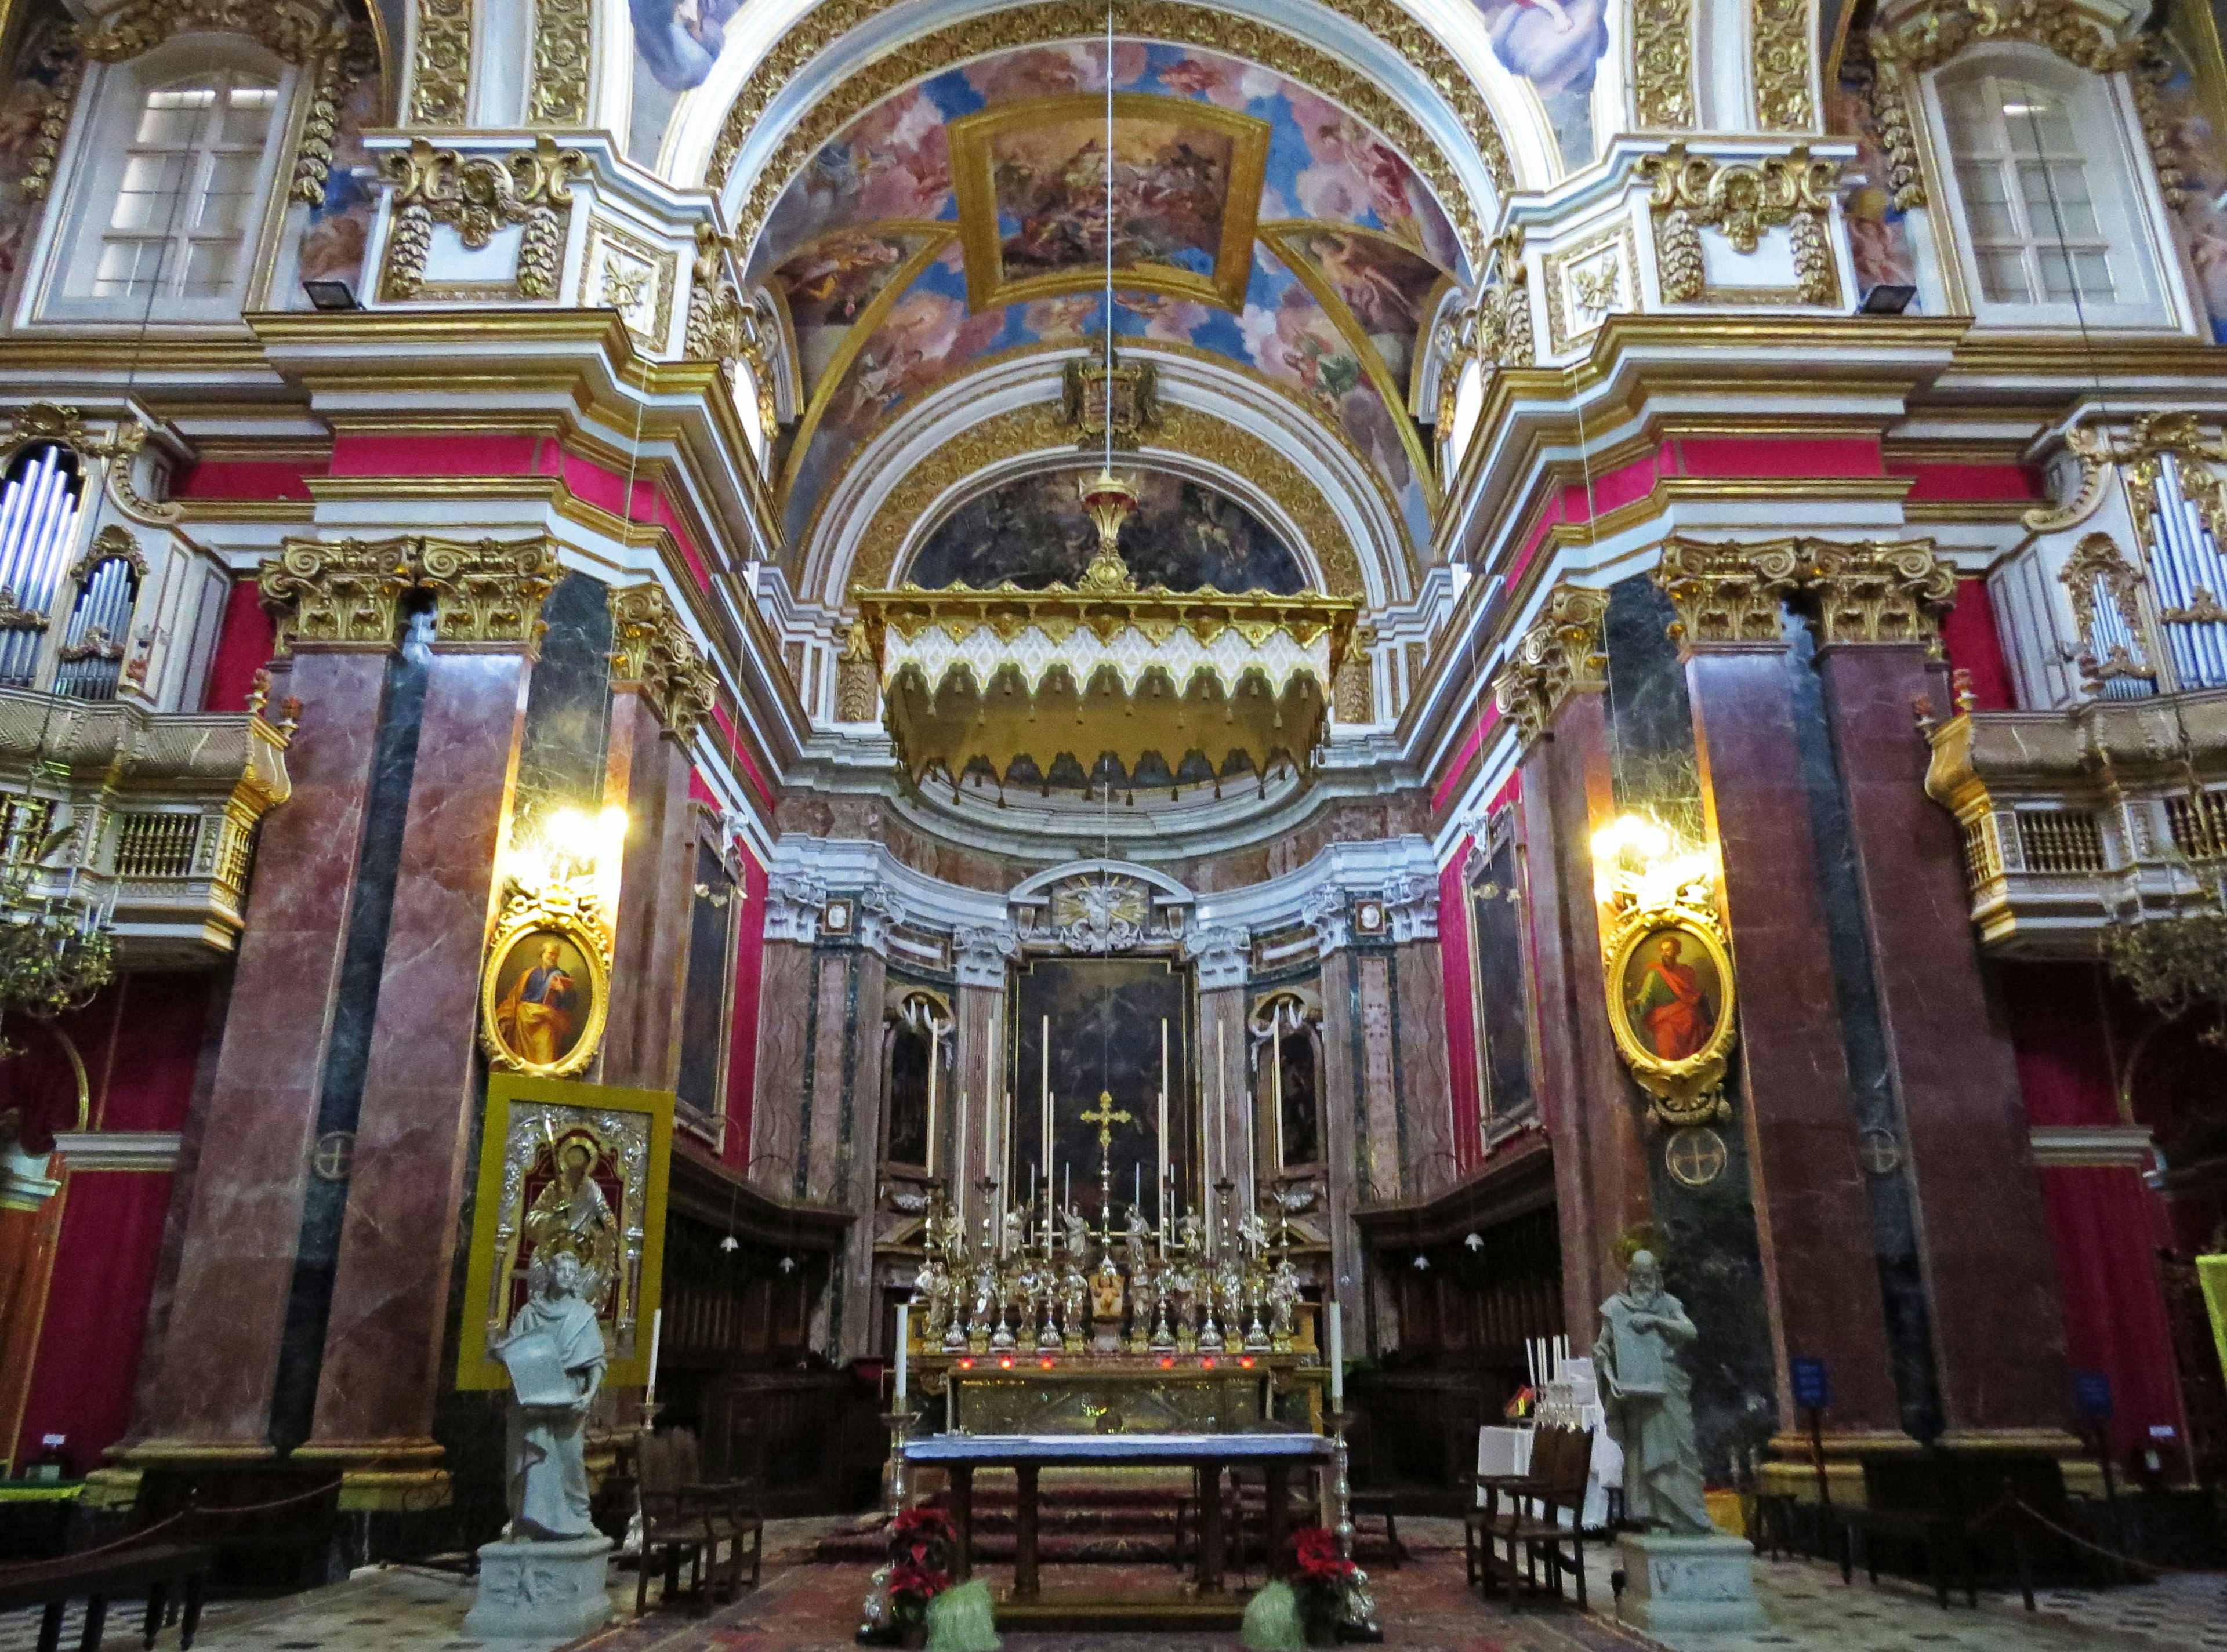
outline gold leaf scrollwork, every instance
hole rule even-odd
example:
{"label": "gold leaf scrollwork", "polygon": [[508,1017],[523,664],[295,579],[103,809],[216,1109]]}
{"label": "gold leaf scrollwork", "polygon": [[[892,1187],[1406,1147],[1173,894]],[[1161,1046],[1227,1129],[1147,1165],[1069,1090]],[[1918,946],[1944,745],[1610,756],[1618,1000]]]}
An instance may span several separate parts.
{"label": "gold leaf scrollwork", "polygon": [[[2135,651],[2147,630],[2138,591],[2143,577],[2109,534],[2099,532],[2085,535],[2058,574],[2072,606],[2079,641],[2077,647],[2067,650],[2084,682],[2098,692],[2115,679],[2128,679],[2155,682],[2157,671]],[[2107,596],[2128,637],[2137,640],[2134,647],[2123,641],[2105,641],[2096,635],[2098,595]]]}
{"label": "gold leaf scrollwork", "polygon": [[482,249],[506,224],[523,226],[514,284],[521,297],[552,300],[558,290],[568,207],[573,201],[569,181],[587,170],[586,157],[577,150],[561,150],[545,135],[532,150],[517,151],[502,160],[479,155],[465,159],[454,149],[437,149],[423,137],[413,138],[409,151],[391,151],[383,158],[382,173],[393,188],[393,220],[382,277],[382,292],[388,300],[406,301],[424,292],[433,226],[442,223],[455,228],[466,248]]}
{"label": "gold leaf scrollwork", "polygon": [[1333,711],[1337,722],[1351,725],[1366,724],[1373,720],[1374,685],[1372,660],[1376,635],[1373,627],[1357,625],[1337,671],[1333,688]]}
{"label": "gold leaf scrollwork", "polygon": [[70,25],[48,25],[37,46],[31,67],[49,78],[39,103],[37,137],[18,185],[23,195],[33,201],[44,200],[51,188],[54,173],[82,77],[85,58],[80,49],[76,29]]}
{"label": "gold leaf scrollwork", "polygon": [[836,718],[839,722],[862,723],[873,721],[878,688],[877,667],[863,623],[843,626],[837,666]]}
{"label": "gold leaf scrollwork", "polygon": [[1783,646],[1782,606],[1787,596],[1799,587],[1803,569],[1796,540],[1787,539],[1752,545],[1705,543],[1675,537],[1665,541],[1653,578],[1671,602],[1678,616],[1670,633],[1686,650],[1706,647]]}
{"label": "gold leaf scrollwork", "polygon": [[610,600],[615,647],[610,657],[614,684],[637,686],[668,732],[684,741],[714,708],[716,679],[704,656],[680,621],[663,588],[653,581],[613,590]]}
{"label": "gold leaf scrollwork", "polygon": [[411,124],[424,126],[454,126],[465,124],[469,115],[473,12],[472,0],[417,0],[417,27],[409,105]]}
{"label": "gold leaf scrollwork", "polygon": [[592,60],[591,13],[588,0],[535,0],[532,75],[527,124],[537,126],[577,127],[584,124],[588,117],[590,71]]}
{"label": "gold leaf scrollwork", "polygon": [[1956,568],[1938,556],[1931,539],[1851,544],[1805,541],[1805,584],[1815,602],[1814,622],[1820,647],[1852,644],[1918,642],[1937,645],[1939,620],[1954,604],[1956,590]]}
{"label": "gold leaf scrollwork", "polygon": [[[1736,1033],[1734,964],[1713,894],[1713,878],[1696,876],[1668,901],[1642,904],[1619,896],[1603,925],[1604,970],[1611,1029],[1619,1054],[1650,1098],[1650,1113],[1657,1125],[1671,1128],[1724,1120],[1732,1114],[1722,1087]],[[1631,985],[1650,982],[1650,948],[1661,954],[1666,941],[1673,942],[1663,966],[1684,972],[1688,1022],[1698,1017],[1707,1024],[1699,1045],[1685,1055],[1662,1053],[1660,1038],[1640,1027],[1638,1012],[1650,1000],[1630,996]]]}
{"label": "gold leaf scrollwork", "polygon": [[1837,304],[1839,283],[1827,226],[1838,173],[1838,163],[1812,156],[1806,145],[1757,160],[1726,163],[1689,153],[1682,143],[1672,143],[1662,154],[1643,157],[1638,171],[1654,185],[1650,202],[1656,230],[1658,281],[1666,302],[1688,302],[1710,297],[1700,234],[1701,228],[1715,228],[1742,254],[1755,252],[1766,229],[1788,226],[1797,297],[1807,304]]}
{"label": "gold leaf scrollwork", "polygon": [[553,545],[546,537],[507,542],[488,539],[467,545],[426,539],[418,542],[411,569],[418,584],[435,596],[437,635],[442,641],[520,645],[536,641],[542,628],[541,602],[562,572]]}
{"label": "gold leaf scrollwork", "polygon": [[286,542],[279,554],[262,564],[258,582],[262,604],[278,621],[277,652],[284,656],[302,641],[351,646],[389,645],[394,637],[399,602],[412,583],[405,554],[409,541],[399,539],[374,543],[349,539],[335,544],[299,540]]}
{"label": "gold leaf scrollwork", "polygon": [[1930,539],[1845,543],[1794,538],[1753,544],[1707,543],[1675,537],[1665,541],[1653,578],[1678,611],[1673,631],[1685,650],[1784,647],[1782,608],[1790,599],[1808,596],[1819,646],[1916,643],[1937,646],[1939,621],[1956,599],[1956,574]]}
{"label": "gold leaf scrollwork", "polygon": [[1692,84],[1692,18],[1690,0],[1638,0],[1632,11],[1632,58],[1636,104],[1640,126],[1652,130],[1682,130],[1693,126],[1694,108]]}
{"label": "gold leaf scrollwork", "polygon": [[136,58],[180,32],[246,35],[292,64],[303,65],[343,45],[349,25],[345,13],[337,7],[309,3],[308,0],[130,0],[84,35],[84,54],[94,61],[116,62]]}
{"label": "gold leaf scrollwork", "polygon": [[316,63],[311,96],[297,150],[291,188],[293,197],[314,207],[323,204],[335,156],[334,145],[342,107],[353,86],[379,72],[376,41],[367,27],[350,26],[341,44],[324,54]]}
{"label": "gold leaf scrollwork", "polygon": [[1813,26],[1809,0],[1752,0],[1752,37],[1757,124],[1765,131],[1807,131],[1815,126],[1815,105],[1812,94],[1810,41]]}
{"label": "gold leaf scrollwork", "polygon": [[1601,649],[1602,626],[1609,602],[1605,592],[1566,584],[1551,592],[1540,619],[1520,637],[1491,682],[1496,705],[1516,729],[1522,743],[1528,746],[1545,733],[1570,695],[1605,689],[1606,659]]}

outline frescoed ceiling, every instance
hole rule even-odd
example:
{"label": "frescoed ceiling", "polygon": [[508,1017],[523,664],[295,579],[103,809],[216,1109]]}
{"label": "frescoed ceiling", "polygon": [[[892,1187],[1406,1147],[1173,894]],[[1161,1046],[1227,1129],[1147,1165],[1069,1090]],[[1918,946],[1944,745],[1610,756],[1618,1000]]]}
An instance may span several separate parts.
{"label": "frescoed ceiling", "polygon": [[[903,574],[905,582],[933,590],[960,584],[979,590],[1011,582],[1026,590],[1040,590],[1056,582],[1075,585],[1096,547],[1096,531],[1081,504],[1077,486],[1096,466],[1073,465],[1031,474],[974,495],[936,526]],[[1162,473],[1145,472],[1135,477],[1139,507],[1120,532],[1120,550],[1139,585],[1182,591],[1210,590],[1295,595],[1309,584],[1301,560],[1246,507],[1204,484]]]}
{"label": "frescoed ceiling", "polygon": [[[793,546],[810,540],[819,505],[864,444],[927,392],[1016,353],[1071,349],[1104,334],[1107,239],[1103,46],[1082,43],[1015,50],[930,77],[876,105],[824,147],[777,201],[752,255],[752,272],[787,307],[804,408],[780,456],[786,526]],[[1436,500],[1426,432],[1409,414],[1418,337],[1446,290],[1468,274],[1448,217],[1406,160],[1345,112],[1272,71],[1197,48],[1127,41],[1115,47],[1114,331],[1124,348],[1218,359],[1318,419],[1362,460],[1414,547],[1427,543]]]}

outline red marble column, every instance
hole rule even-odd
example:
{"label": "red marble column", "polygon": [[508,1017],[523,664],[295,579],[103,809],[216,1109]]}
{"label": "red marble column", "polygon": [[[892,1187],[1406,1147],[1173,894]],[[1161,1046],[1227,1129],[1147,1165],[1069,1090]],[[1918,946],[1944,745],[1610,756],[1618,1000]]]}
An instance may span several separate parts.
{"label": "red marble column", "polygon": [[1724,864],[1724,894],[1738,975],[1741,1112],[1749,1140],[1758,1228],[1781,1368],[1780,1416],[1790,1425],[1796,1415],[1784,1375],[1787,1355],[1823,1357],[1830,1366],[1834,1401],[1828,1422],[1835,1433],[1900,1433],[1868,1203],[1851,1110],[1850,1083],[1784,648],[1776,642],[1692,647],[1686,667],[1704,790]]}
{"label": "red marble column", "polygon": [[361,1464],[373,1474],[431,1473],[441,1452],[431,1437],[454,1247],[457,1242],[473,1099],[480,971],[493,907],[495,863],[515,770],[528,659],[517,644],[435,643],[432,647],[380,992],[357,1121],[357,1143],[343,1221],[311,1438],[296,1455]]}
{"label": "red marble column", "polygon": [[1620,1234],[1649,1218],[1651,1204],[1645,1139],[1609,1026],[1590,849],[1591,833],[1615,814],[1604,695],[1588,692],[1570,696],[1555,717],[1551,736],[1535,743],[1521,765],[1520,821],[1542,1062],[1538,1077],[1541,1111],[1553,1141],[1562,1247],[1566,1324],[1592,1325],[1598,1303],[1622,1285],[1612,1249]]}
{"label": "red marble column", "polygon": [[303,701],[301,724],[287,756],[293,793],[262,825],[252,894],[207,1113],[201,1158],[188,1191],[173,1312],[131,1457],[266,1457],[278,1358],[292,1279],[333,1000],[340,974],[390,646],[300,643],[276,691]]}
{"label": "red marble column", "polygon": [[666,737],[651,697],[636,683],[614,686],[605,797],[622,800],[629,815],[613,966],[612,1002],[599,1078],[609,1084],[653,1088],[669,1088],[677,1073],[696,844],[686,755],[679,743]]}
{"label": "red marble column", "polygon": [[1846,643],[1821,649],[1820,660],[1842,777],[1888,1053],[1904,1115],[1948,1444],[2015,1440],[2020,1430],[2063,1430],[2066,1410],[2064,1334],[2048,1233],[2009,1030],[1985,988],[1973,934],[1957,825],[1923,790],[1930,749],[1912,724],[1912,700],[1922,694],[1945,706],[1946,681],[1921,644]]}

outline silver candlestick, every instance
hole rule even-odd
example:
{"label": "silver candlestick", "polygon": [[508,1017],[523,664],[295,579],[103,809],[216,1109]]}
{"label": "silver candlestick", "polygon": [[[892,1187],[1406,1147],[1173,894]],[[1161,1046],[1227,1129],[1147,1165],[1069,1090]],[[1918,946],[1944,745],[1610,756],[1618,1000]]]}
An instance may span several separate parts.
{"label": "silver candlestick", "polygon": [[882,1419],[890,1431],[891,1442],[889,1514],[892,1519],[904,1512],[907,1503],[905,1444],[922,1412],[896,1409],[883,1415]]}
{"label": "silver candlestick", "polygon": [[[1331,1431],[1332,1445],[1334,1533],[1340,1558],[1352,1562],[1355,1531],[1351,1517],[1349,1449],[1345,1437],[1356,1414],[1342,1409],[1329,1412],[1324,1419]],[[1383,1637],[1366,1572],[1356,1564],[1349,1578],[1340,1624],[1341,1639],[1379,1642]]]}

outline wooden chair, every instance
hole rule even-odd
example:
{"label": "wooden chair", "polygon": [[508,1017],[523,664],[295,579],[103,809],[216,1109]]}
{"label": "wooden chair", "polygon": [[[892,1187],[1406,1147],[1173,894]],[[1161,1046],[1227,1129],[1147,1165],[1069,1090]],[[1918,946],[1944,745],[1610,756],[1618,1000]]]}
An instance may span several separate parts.
{"label": "wooden chair", "polygon": [[1484,1500],[1464,1512],[1464,1556],[1466,1581],[1490,1594],[1495,1583],[1493,1547],[1500,1534],[1513,1521],[1524,1498],[1536,1495],[1554,1480],[1566,1431],[1557,1427],[1541,1427],[1535,1430],[1529,1465],[1522,1474],[1472,1476],[1472,1479]]}
{"label": "wooden chair", "polygon": [[[1543,1593],[1539,1570],[1544,1563],[1548,1588],[1560,1598],[1564,1575],[1574,1575],[1580,1607],[1586,1604],[1586,1584],[1583,1570],[1584,1508],[1592,1457],[1592,1432],[1550,1427],[1536,1431],[1528,1473],[1518,1476],[1478,1476],[1475,1480],[1488,1499],[1483,1508],[1467,1512],[1464,1522],[1465,1569],[1470,1581],[1491,1593],[1496,1582],[1507,1584],[1512,1602],[1523,1592]],[[1505,1559],[1494,1555],[1496,1545],[1505,1550]]]}
{"label": "wooden chair", "polygon": [[[747,1551],[750,1587],[759,1586],[763,1563],[763,1521],[759,1511],[743,1500],[747,1489],[743,1482],[707,1483],[702,1478],[698,1443],[692,1430],[675,1428],[671,1434],[680,1497],[700,1515],[705,1524],[705,1566],[714,1592],[729,1599],[739,1596],[743,1563]],[[723,1545],[725,1556],[724,1567],[718,1559]]]}
{"label": "wooden chair", "polygon": [[679,1591],[680,1568],[684,1559],[690,1566],[690,1596],[700,1601],[711,1540],[709,1526],[697,1501],[686,1495],[682,1461],[673,1433],[644,1437],[639,1447],[637,1489],[643,1531],[637,1581],[636,1617],[645,1613],[648,1579],[658,1559],[662,1558],[664,1578],[661,1604],[670,1603]]}

